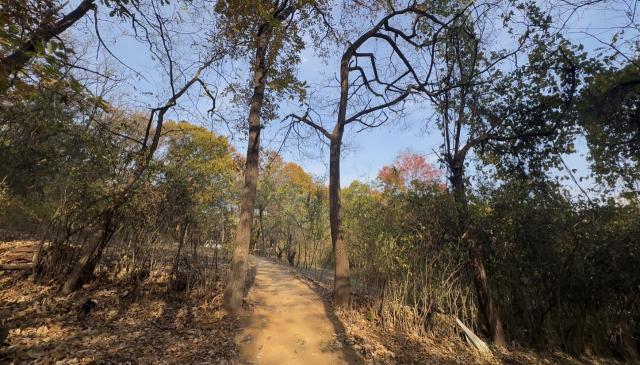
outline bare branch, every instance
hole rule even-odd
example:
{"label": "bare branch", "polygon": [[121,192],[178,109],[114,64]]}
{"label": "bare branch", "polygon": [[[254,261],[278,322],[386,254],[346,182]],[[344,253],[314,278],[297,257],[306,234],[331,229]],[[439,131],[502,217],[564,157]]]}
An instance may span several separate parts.
{"label": "bare branch", "polygon": [[302,122],[312,127],[316,130],[323,134],[326,138],[331,138],[331,134],[325,129],[308,118],[308,112],[303,116],[301,117],[295,114],[291,114],[287,115],[284,119],[286,120],[286,119],[290,118],[294,119],[294,122]]}

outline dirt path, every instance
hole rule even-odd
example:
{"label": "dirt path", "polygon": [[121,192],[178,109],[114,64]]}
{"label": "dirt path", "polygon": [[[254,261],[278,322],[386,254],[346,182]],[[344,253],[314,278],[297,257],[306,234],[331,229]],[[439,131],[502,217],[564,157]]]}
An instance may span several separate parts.
{"label": "dirt path", "polygon": [[344,327],[332,312],[331,306],[322,300],[320,296],[308,286],[278,265],[261,258],[250,256],[250,261],[257,269],[255,281],[247,297],[250,308],[239,322],[243,329],[237,337],[241,341],[240,356],[240,363],[249,364],[279,365],[292,364],[363,364],[364,362],[350,346],[344,345]]}

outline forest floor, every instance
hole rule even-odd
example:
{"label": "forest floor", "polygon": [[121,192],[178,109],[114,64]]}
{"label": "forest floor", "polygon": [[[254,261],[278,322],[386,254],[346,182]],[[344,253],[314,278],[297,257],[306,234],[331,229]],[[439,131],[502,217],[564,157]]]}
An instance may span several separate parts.
{"label": "forest floor", "polygon": [[[248,291],[243,314],[237,317],[230,316],[220,309],[227,268],[221,264],[221,279],[210,286],[195,286],[186,292],[169,294],[167,273],[172,263],[172,255],[166,255],[167,261],[156,264],[147,279],[135,288],[113,280],[98,280],[84,286],[72,295],[64,296],[59,293],[59,282],[36,282],[28,271],[0,271],[0,323],[9,328],[8,347],[0,347],[0,364],[262,364],[266,365],[307,364],[391,365],[412,364],[561,364],[617,364],[610,360],[572,358],[562,353],[538,353],[521,349],[508,352],[494,349],[492,355],[481,355],[460,338],[442,338],[420,337],[382,326],[368,318],[366,308],[356,305],[350,310],[334,310],[331,303],[331,291],[326,272],[322,282],[308,271],[303,273],[272,260],[251,257],[252,269],[247,282]],[[0,257],[13,248],[35,243],[26,239],[3,242],[0,236]],[[78,307],[89,298],[98,303],[86,318],[78,315]],[[203,266],[210,262],[211,252],[201,252],[198,261]]]}
{"label": "forest floor", "polygon": [[[508,350],[492,347],[492,354],[482,354],[460,337],[421,337],[402,331],[382,326],[376,321],[369,318],[368,314],[369,310],[361,295],[355,295],[352,310],[335,310],[335,318],[329,315],[336,330],[337,339],[333,342],[341,348],[346,347],[356,351],[355,359],[359,364],[374,365],[449,364],[508,365],[575,365],[579,364],[602,365],[623,364],[617,360],[594,357],[586,357],[576,358],[560,351],[542,353],[533,350],[516,347]],[[276,264],[317,293],[324,303],[328,313],[332,313],[331,299],[333,275],[333,270],[308,270],[298,267],[290,267],[284,261],[268,260]],[[276,278],[282,277],[281,273]],[[352,278],[352,286],[355,286]]]}
{"label": "forest floor", "polygon": [[[173,255],[157,255],[166,257],[166,261],[158,263],[147,278],[134,289],[129,282],[99,279],[84,286],[72,295],[64,296],[59,293],[60,284],[52,280],[48,282],[34,282],[31,271],[0,270],[0,323],[9,328],[8,347],[0,347],[0,364],[231,364],[237,353],[239,343],[234,342],[237,331],[237,318],[228,315],[220,309],[226,273],[226,265],[220,265],[221,278],[203,293],[200,285],[187,292],[174,293],[168,290],[168,277]],[[17,247],[39,243],[31,240],[13,240],[5,243],[0,240],[0,258],[8,251]],[[79,315],[78,307],[88,299],[92,299],[98,305],[85,317]],[[199,261],[201,266],[207,263],[207,253],[202,252]]]}

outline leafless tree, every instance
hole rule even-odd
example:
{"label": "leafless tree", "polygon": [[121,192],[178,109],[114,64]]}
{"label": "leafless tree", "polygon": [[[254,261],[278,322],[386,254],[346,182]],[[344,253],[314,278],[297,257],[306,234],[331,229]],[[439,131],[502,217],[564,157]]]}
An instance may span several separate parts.
{"label": "leafless tree", "polygon": [[313,128],[330,142],[329,188],[331,233],[336,265],[334,287],[334,303],[341,306],[349,306],[351,289],[347,248],[343,235],[340,180],[340,160],[345,128],[351,125],[358,125],[363,129],[378,127],[401,116],[418,97],[435,97],[444,91],[435,81],[435,66],[437,61],[436,46],[444,36],[451,24],[465,13],[464,9],[449,16],[439,16],[435,9],[413,2],[400,9],[392,9],[368,30],[355,39],[342,54],[339,73],[340,93],[337,109],[337,122],[330,128],[317,119],[318,114],[310,109],[303,115],[289,114],[296,131],[298,122]]}
{"label": "leafless tree", "polygon": [[[100,258],[104,249],[108,244],[114,232],[116,211],[124,204],[130,200],[142,175],[146,171],[158,148],[163,132],[163,125],[167,115],[192,88],[199,86],[204,90],[205,94],[212,98],[215,106],[215,99],[202,78],[203,74],[215,63],[225,57],[226,53],[221,49],[201,55],[201,59],[197,62],[184,64],[180,62],[173,40],[176,33],[168,31],[172,20],[164,15],[161,3],[154,0],[144,3],[135,3],[130,11],[132,14],[137,11],[139,15],[134,22],[146,41],[152,53],[158,57],[163,66],[168,85],[168,98],[155,107],[149,108],[149,113],[145,128],[141,139],[131,138],[139,146],[133,158],[132,170],[128,171],[127,176],[108,198],[108,203],[105,209],[99,213],[96,219],[99,223],[100,231],[84,249],[82,254],[65,283],[62,290],[66,293],[72,292],[93,270]],[[155,29],[150,33],[148,29]]]}

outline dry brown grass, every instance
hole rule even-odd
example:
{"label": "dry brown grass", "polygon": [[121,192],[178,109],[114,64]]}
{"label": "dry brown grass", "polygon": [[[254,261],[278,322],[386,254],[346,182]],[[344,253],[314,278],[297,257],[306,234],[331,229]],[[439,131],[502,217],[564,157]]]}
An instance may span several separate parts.
{"label": "dry brown grass", "polygon": [[[357,292],[353,295],[352,308],[348,310],[339,310],[335,312],[346,328],[346,345],[352,346],[361,352],[367,364],[378,365],[458,364],[497,365],[576,365],[580,364],[601,365],[622,364],[616,360],[594,357],[574,358],[560,351],[542,353],[527,349],[515,347],[508,349],[491,348],[492,354],[482,354],[464,341],[455,328],[446,328],[436,331],[430,336],[420,336],[405,329],[398,329],[384,323],[370,313],[375,312],[378,303],[373,303],[372,298]],[[332,290],[331,280],[324,279],[320,281],[318,277],[314,276],[312,271],[295,269],[287,266],[300,279],[305,281],[326,299],[330,302]],[[441,317],[438,324],[445,326],[454,326],[455,321],[443,315],[437,315]]]}

